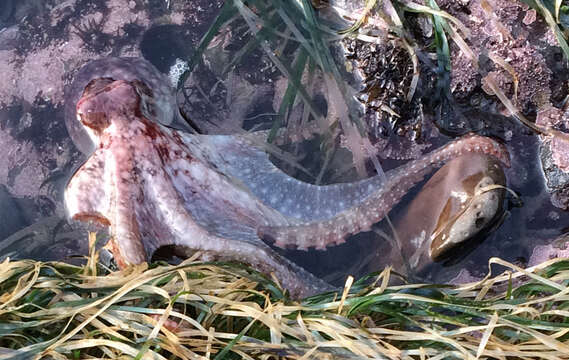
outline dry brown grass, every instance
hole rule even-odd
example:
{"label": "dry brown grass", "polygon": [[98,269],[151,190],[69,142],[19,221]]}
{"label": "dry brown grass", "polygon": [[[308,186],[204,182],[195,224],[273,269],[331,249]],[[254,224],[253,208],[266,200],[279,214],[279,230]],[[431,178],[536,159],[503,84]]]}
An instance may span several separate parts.
{"label": "dry brown grass", "polygon": [[57,262],[46,263],[29,260],[3,262],[0,266],[0,358],[23,359],[50,357],[55,359],[124,358],[151,359],[226,359],[231,358],[258,359],[359,359],[363,358],[410,359],[484,359],[569,359],[569,310],[569,261],[556,259],[526,271],[494,257],[490,263],[506,266],[509,270],[500,275],[462,286],[426,285],[389,286],[390,269],[352,284],[349,280],[343,292],[324,294],[296,302],[287,298],[277,285],[252,270],[239,265],[202,263],[189,259],[179,265],[136,266],[120,272],[111,272],[96,265],[95,253],[84,267]]}

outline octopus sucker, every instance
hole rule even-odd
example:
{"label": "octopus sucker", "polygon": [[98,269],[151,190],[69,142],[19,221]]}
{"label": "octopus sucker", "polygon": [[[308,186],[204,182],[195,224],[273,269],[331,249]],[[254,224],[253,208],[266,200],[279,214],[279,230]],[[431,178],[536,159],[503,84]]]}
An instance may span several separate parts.
{"label": "octopus sucker", "polygon": [[[330,285],[278,254],[264,240],[284,248],[321,249],[344,242],[348,235],[368,230],[388,213],[413,186],[436,167],[469,154],[485,154],[509,167],[508,153],[499,143],[487,137],[468,135],[382,176],[377,176],[355,182],[322,186],[305,183],[286,175],[271,162],[262,141],[267,134],[213,135],[190,134],[166,126],[177,119],[173,91],[153,69],[142,59],[101,59],[85,66],[71,88],[81,92],[70,97],[77,105],[69,131],[78,147],[88,153],[88,159],[71,178],[65,190],[65,204],[70,217],[79,221],[93,221],[111,228],[111,248],[120,267],[147,261],[158,248],[170,245],[203,253],[203,258],[244,262],[267,274],[273,273],[293,297],[300,297],[331,289]],[[472,199],[491,206],[466,208],[460,215],[446,217],[445,211],[437,219],[459,219],[452,224],[440,223],[432,231],[451,242],[432,240],[430,250],[413,248],[409,250],[418,264],[424,255],[436,256],[461,240],[457,234],[470,233],[477,228],[472,226],[481,216],[488,217],[497,206],[499,198],[493,201],[489,196]],[[467,160],[447,170],[455,180],[448,186],[476,187],[483,183],[479,177],[460,177],[472,169]],[[476,174],[486,172],[489,160],[475,158]],[[431,230],[420,230],[430,235]]]}

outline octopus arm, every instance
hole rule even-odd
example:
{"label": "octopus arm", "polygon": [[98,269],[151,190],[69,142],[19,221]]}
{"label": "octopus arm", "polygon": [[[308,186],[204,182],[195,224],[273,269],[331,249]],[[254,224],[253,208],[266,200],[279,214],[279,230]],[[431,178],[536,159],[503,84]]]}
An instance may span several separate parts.
{"label": "octopus arm", "polygon": [[435,168],[455,157],[468,153],[478,153],[490,155],[498,159],[507,166],[509,166],[509,157],[507,151],[499,144],[490,138],[474,135],[469,135],[446,145],[417,160],[412,161],[386,174],[386,181],[362,202],[328,219],[321,221],[308,221],[302,224],[291,226],[271,226],[259,227],[258,231],[261,238],[274,242],[276,246],[304,249],[311,247],[323,249],[330,245],[342,243],[348,235],[369,230],[373,224],[382,220],[395,204],[416,184]]}
{"label": "octopus arm", "polygon": [[382,187],[383,177],[377,176],[351,183],[343,183],[323,186],[311,184],[295,179],[278,168],[271,162],[267,153],[258,142],[253,142],[248,135],[238,136],[210,135],[206,136],[184,135],[184,140],[192,150],[193,154],[200,154],[203,159],[219,169],[219,171],[236,179],[263,203],[291,219],[293,224],[299,219],[311,221],[321,220],[333,217],[349,209],[368,198],[378,188]]}
{"label": "octopus arm", "polygon": [[145,260],[146,255],[140,237],[137,222],[135,218],[135,201],[140,201],[137,179],[126,175],[131,173],[129,166],[133,163],[128,159],[118,159],[113,156],[109,156],[110,152],[106,149],[99,148],[95,151],[84,165],[79,168],[68,184],[65,191],[65,201],[67,210],[70,217],[75,220],[93,222],[105,226],[113,224],[112,231],[111,247],[116,249],[116,262],[122,266],[128,263],[138,263]]}
{"label": "octopus arm", "polygon": [[[109,214],[111,225],[111,232],[113,245],[118,251],[113,252],[116,261],[122,267],[128,263],[140,263],[146,260],[147,256],[141,236],[139,222],[137,218],[137,211],[145,201],[142,182],[135,169],[135,155],[129,146],[113,144],[108,152],[109,156],[105,158],[106,170],[105,177],[111,180],[110,187],[112,192],[110,198],[111,205]],[[123,148],[128,150],[118,152],[117,148]]]}
{"label": "octopus arm", "polygon": [[110,204],[110,194],[105,189],[109,188],[107,183],[111,180],[105,177],[105,151],[101,149],[97,149],[91,156],[76,172],[71,179],[66,187],[65,194],[65,204],[68,214],[72,219],[84,221],[93,221],[106,226],[110,226],[110,220],[104,214],[109,214]]}
{"label": "octopus arm", "polygon": [[[185,201],[178,188],[180,183],[187,184],[186,173],[180,172],[174,173],[172,165],[161,169],[155,165],[161,163],[158,159],[164,159],[159,153],[155,152],[144,157],[142,177],[146,185],[144,194],[151,202],[153,208],[146,211],[144,217],[139,216],[140,225],[139,229],[143,235],[144,246],[149,254],[160,246],[171,245],[203,252],[205,259],[221,261],[238,259],[264,273],[274,273],[285,288],[289,290],[294,297],[301,297],[332,289],[330,285],[319,279],[305,270],[282,257],[258,238],[255,228],[238,222],[230,216],[203,199],[193,198],[198,202]],[[207,227],[199,221],[208,219]],[[217,219],[215,223],[211,223],[212,219]],[[164,229],[160,231],[159,223]],[[146,215],[152,214],[151,218]],[[145,171],[151,169],[156,171]]]}

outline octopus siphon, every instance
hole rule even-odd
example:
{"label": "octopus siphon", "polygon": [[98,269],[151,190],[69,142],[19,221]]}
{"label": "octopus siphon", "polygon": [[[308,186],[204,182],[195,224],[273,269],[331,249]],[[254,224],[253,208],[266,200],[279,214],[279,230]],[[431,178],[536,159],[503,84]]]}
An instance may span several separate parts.
{"label": "octopus siphon", "polygon": [[[71,178],[65,190],[65,203],[70,218],[81,221],[90,221],[110,227],[112,251],[119,268],[147,261],[158,248],[170,245],[201,251],[207,259],[244,261],[265,274],[273,273],[284,288],[297,298],[333,289],[330,285],[278,254],[268,243],[283,247],[323,249],[344,242],[349,235],[368,230],[391,210],[411,188],[436,168],[451,160],[467,156],[458,166],[445,167],[445,174],[458,172],[467,175],[454,177],[456,183],[473,188],[499,182],[499,177],[479,176],[488,167],[509,166],[509,155],[503,146],[491,138],[471,134],[454,141],[420,158],[377,176],[355,182],[321,186],[305,183],[288,176],[272,164],[262,144],[263,133],[232,135],[194,135],[167,126],[175,116],[166,78],[142,59],[113,58],[97,60],[84,66],[91,71],[80,71],[79,84],[72,85],[70,89],[83,92],[69,94],[69,99],[76,99],[76,119],[66,121],[73,139],[88,155],[88,159]],[[443,236],[427,236],[427,241],[406,250],[410,253],[420,252],[423,256],[438,257],[452,244],[459,242],[450,230]],[[492,209],[487,213],[476,208],[469,220],[477,230],[487,225],[493,215]],[[439,235],[450,227],[437,220],[432,228],[420,230]],[[467,213],[463,200],[451,217],[456,220]],[[442,202],[435,218],[444,212],[447,220],[452,207]],[[469,163],[476,164],[476,170],[463,172]],[[432,199],[441,199],[446,194],[430,194]],[[491,208],[499,201],[495,196]]]}

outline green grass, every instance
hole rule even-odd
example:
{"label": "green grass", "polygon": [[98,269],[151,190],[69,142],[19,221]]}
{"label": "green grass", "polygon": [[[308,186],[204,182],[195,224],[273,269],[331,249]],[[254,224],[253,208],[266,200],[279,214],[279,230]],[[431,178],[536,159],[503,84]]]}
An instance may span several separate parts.
{"label": "green grass", "polygon": [[120,272],[112,272],[96,265],[94,252],[86,266],[74,266],[59,262],[44,263],[30,260],[6,261],[0,265],[0,358],[30,359],[50,356],[55,359],[93,358],[184,359],[204,358],[219,359],[263,359],[270,355],[286,359],[350,359],[373,358],[404,359],[480,358],[517,359],[554,359],[569,358],[569,260],[556,260],[525,270],[494,257],[489,263],[505,266],[508,270],[496,276],[489,276],[480,282],[458,286],[419,284],[389,287],[390,269],[374,274],[353,283],[349,278],[343,291],[318,295],[299,301],[293,301],[272,281],[245,266],[225,263],[203,263],[190,259],[179,265],[156,264],[132,267]]}
{"label": "green grass", "polygon": [[[245,24],[249,37],[245,44],[225,67],[222,73],[227,74],[238,64],[247,62],[248,57],[255,51],[261,50],[288,80],[288,88],[274,123],[271,141],[278,127],[286,126],[289,113],[298,98],[307,109],[312,119],[330,129],[336,128],[339,123],[344,133],[348,133],[353,125],[361,138],[367,138],[367,126],[361,122],[357,105],[354,101],[355,92],[347,86],[340,70],[344,64],[336,64],[330,50],[332,46],[345,36],[349,36],[380,43],[395,39],[399,45],[406,49],[413,60],[415,75],[409,90],[408,101],[412,98],[419,79],[419,64],[416,51],[431,51],[436,55],[437,63],[435,71],[438,77],[435,96],[442,101],[453,102],[450,90],[450,77],[452,52],[451,41],[469,58],[474,69],[478,69],[479,56],[469,47],[470,30],[457,19],[439,8],[436,0],[426,0],[423,5],[410,0],[386,1],[365,0],[359,12],[352,14],[342,9],[336,8],[352,26],[348,26],[319,19],[309,0],[254,0],[250,1],[237,0],[226,2],[222,10],[204,37],[190,61],[190,69],[178,84],[180,88],[187,76],[201,60],[212,40],[228,24]],[[569,46],[567,42],[569,23],[569,6],[561,0],[522,0],[542,16],[555,35],[559,45],[566,57],[569,58]],[[327,87],[335,87],[329,93],[328,103],[338,107],[326,117],[314,104],[314,99],[302,76],[316,71],[320,72],[331,81],[326,81]],[[432,44],[421,44],[414,37],[408,26],[408,17],[430,15],[434,35]],[[490,78],[488,86],[516,119],[537,133],[551,134],[548,129],[540,128],[524,117],[511,99]],[[369,18],[379,19],[387,29],[387,35],[371,36],[361,28],[372,29]],[[485,51],[498,68],[502,68],[512,75],[515,87],[517,87],[517,76],[505,61],[495,54]],[[495,16],[491,7],[486,10],[488,16]],[[351,146],[350,150],[357,153],[357,146]],[[354,154],[355,159],[365,155]]]}

